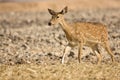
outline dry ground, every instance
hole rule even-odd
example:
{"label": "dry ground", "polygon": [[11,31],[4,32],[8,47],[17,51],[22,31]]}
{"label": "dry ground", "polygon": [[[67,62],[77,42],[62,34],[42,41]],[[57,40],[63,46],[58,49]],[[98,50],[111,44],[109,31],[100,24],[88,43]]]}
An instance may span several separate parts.
{"label": "dry ground", "polygon": [[9,66],[3,65],[5,66],[0,66],[1,70],[0,68],[0,76],[1,74],[0,80],[119,80],[120,78],[120,65],[106,64],[100,65],[96,65],[88,63],[80,64],[75,63],[71,63],[69,64],[63,64],[65,65],[60,64],[50,65],[46,64],[42,65],[31,64],[27,65],[28,64],[24,65],[26,64],[19,65]]}
{"label": "dry ground", "polygon": [[[111,7],[106,6],[106,5],[102,8],[96,7],[98,8],[93,8],[97,5],[92,6],[93,9],[90,9],[86,8],[85,10],[81,9],[77,10],[72,10],[76,8],[69,7],[71,8],[67,14],[65,16],[66,20],[69,22],[83,21],[88,22],[99,22],[105,24],[108,29],[110,45],[113,52],[115,56],[115,59],[117,63],[111,63],[110,57],[103,48],[103,59],[101,64],[97,65],[96,64],[97,59],[95,54],[92,53],[91,49],[87,48],[89,47],[84,47],[83,51],[84,55],[82,57],[82,62],[84,63],[79,64],[77,60],[77,47],[71,51],[67,58],[65,59],[68,61],[65,65],[60,63],[63,50],[65,47],[67,41],[66,40],[64,33],[61,29],[59,25],[54,26],[49,26],[47,25],[50,18],[50,16],[48,12],[46,12],[48,6],[44,7],[44,13],[42,9],[40,11],[36,11],[22,12],[18,10],[17,12],[13,12],[11,8],[6,7],[5,11],[7,10],[11,12],[5,12],[4,11],[0,13],[0,80],[119,80],[120,78],[120,16],[119,18],[120,13],[120,9],[118,6],[114,7],[115,3],[118,4],[117,0],[112,0],[114,5]],[[86,0],[83,0],[83,2],[86,1],[85,3],[90,3]],[[108,1],[104,0],[104,4],[108,3],[106,2]],[[110,1],[109,4],[113,4]],[[2,9],[1,6],[0,9]],[[64,6],[63,4],[62,7]]]}

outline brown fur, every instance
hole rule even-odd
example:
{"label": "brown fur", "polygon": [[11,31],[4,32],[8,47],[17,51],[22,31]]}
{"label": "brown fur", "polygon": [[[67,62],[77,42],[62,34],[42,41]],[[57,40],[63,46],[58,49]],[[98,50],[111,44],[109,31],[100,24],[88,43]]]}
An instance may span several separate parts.
{"label": "brown fur", "polygon": [[84,45],[87,46],[91,47],[94,53],[96,53],[96,54],[98,58],[98,64],[101,60],[101,48],[100,46],[104,47],[110,55],[112,59],[113,62],[114,60],[114,56],[112,52],[109,47],[108,42],[108,33],[105,25],[101,24],[102,23],[97,23],[83,22],[79,22],[70,24],[66,23],[65,19],[64,21],[64,16],[63,16],[66,12],[67,14],[67,7],[66,7],[60,12],[54,12],[53,10],[49,9],[48,9],[50,14],[52,15],[52,18],[49,23],[50,25],[59,23],[61,26],[66,35],[67,41],[68,39],[68,44],[65,49],[63,54],[62,63],[64,63],[64,59],[66,54],[71,50],[71,47],[73,47],[77,45],[78,47],[79,45],[78,55],[78,59],[80,63],[81,61],[82,49]]}

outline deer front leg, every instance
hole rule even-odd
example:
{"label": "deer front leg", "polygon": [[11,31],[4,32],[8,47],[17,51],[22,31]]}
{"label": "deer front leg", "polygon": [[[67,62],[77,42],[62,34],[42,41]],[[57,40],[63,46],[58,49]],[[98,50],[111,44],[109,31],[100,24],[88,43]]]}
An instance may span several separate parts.
{"label": "deer front leg", "polygon": [[67,45],[64,50],[62,58],[62,64],[64,64],[66,55],[68,52],[69,54],[71,49],[70,45]]}
{"label": "deer front leg", "polygon": [[81,57],[82,53],[83,43],[79,43],[78,48],[79,48],[78,51],[78,60],[80,64],[81,62]]}

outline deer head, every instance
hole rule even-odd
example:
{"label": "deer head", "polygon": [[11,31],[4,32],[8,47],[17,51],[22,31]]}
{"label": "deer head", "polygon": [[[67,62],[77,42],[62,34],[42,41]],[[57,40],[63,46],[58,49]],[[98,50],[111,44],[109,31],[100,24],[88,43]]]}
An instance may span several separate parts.
{"label": "deer head", "polygon": [[48,24],[49,26],[57,24],[63,22],[61,21],[65,19],[64,18],[63,16],[66,12],[67,13],[68,8],[67,7],[67,6],[59,12],[55,12],[54,10],[48,9],[48,11],[52,16],[52,17],[49,22]]}

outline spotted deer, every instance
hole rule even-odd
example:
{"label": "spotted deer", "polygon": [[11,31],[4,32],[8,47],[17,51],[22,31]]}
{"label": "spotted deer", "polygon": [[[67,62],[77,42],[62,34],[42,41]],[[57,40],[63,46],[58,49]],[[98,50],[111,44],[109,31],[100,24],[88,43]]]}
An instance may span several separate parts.
{"label": "spotted deer", "polygon": [[98,59],[97,63],[100,63],[102,58],[101,51],[101,46],[106,50],[111,57],[113,63],[115,61],[114,58],[114,56],[111,50],[110,49],[108,41],[108,33],[105,25],[104,25],[100,23],[84,22],[80,22],[72,23],[70,24],[66,22],[64,18],[64,14],[67,13],[68,9],[67,5],[66,7],[59,12],[55,12],[54,10],[48,9],[49,13],[53,16],[52,17],[49,22],[48,24],[49,26],[57,24],[60,24],[62,29],[64,32],[66,36],[68,43],[65,49],[64,50],[62,58],[62,63],[66,62],[65,61],[65,57],[68,52],[70,52],[71,48],[75,46],[78,46],[79,50],[78,48],[78,60],[80,64],[81,60],[81,55],[83,54],[82,51],[83,46],[87,46],[91,48],[92,48],[93,52],[97,55]]}

